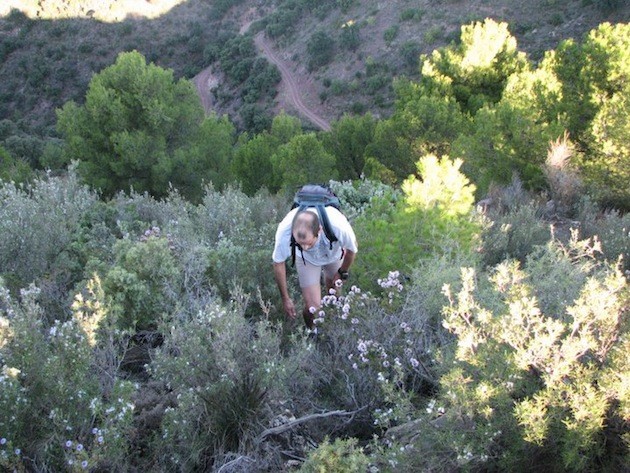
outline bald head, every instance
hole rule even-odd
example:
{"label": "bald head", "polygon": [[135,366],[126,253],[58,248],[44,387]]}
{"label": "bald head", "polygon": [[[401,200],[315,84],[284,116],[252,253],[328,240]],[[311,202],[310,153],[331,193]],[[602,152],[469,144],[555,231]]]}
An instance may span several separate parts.
{"label": "bald head", "polygon": [[320,228],[319,216],[313,212],[307,210],[303,210],[296,213],[292,223],[292,234],[297,242],[308,240],[318,236]]}

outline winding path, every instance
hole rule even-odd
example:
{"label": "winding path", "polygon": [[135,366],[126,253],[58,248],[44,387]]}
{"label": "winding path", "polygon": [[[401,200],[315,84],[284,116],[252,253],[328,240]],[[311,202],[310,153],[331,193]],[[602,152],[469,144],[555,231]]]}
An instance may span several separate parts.
{"label": "winding path", "polygon": [[264,54],[269,61],[277,66],[281,74],[282,79],[280,87],[286,87],[287,93],[289,100],[298,112],[319,128],[326,131],[330,131],[330,124],[311,109],[305,105],[302,99],[301,91],[293,75],[285,62],[280,59],[275,53],[266,39],[263,32],[259,32],[254,39],[255,44]]}
{"label": "winding path", "polygon": [[[270,44],[265,37],[263,32],[259,32],[254,38],[255,45],[269,61],[277,66],[281,74],[282,79],[279,85],[279,94],[286,94],[287,102],[302,116],[319,128],[326,131],[330,131],[330,123],[323,118],[305,104],[302,97],[302,91],[288,66],[273,50]],[[211,66],[205,69],[193,78],[197,91],[206,114],[212,113],[212,99],[210,89],[218,84],[218,80]]]}

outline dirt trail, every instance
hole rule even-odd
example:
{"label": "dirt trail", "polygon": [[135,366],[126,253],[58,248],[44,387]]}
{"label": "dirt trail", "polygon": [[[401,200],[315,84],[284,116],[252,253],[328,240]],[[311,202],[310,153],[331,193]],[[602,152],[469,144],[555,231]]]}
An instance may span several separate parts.
{"label": "dirt trail", "polygon": [[[292,73],[287,64],[273,50],[270,43],[265,37],[263,32],[259,32],[254,39],[255,45],[269,61],[277,66],[281,74],[282,79],[278,87],[279,108],[290,107],[306,119],[321,129],[326,131],[330,130],[330,123],[323,118],[311,107],[304,103],[304,95],[314,95],[315,91],[311,84],[301,84]],[[210,90],[219,84],[219,77],[214,72],[212,66],[205,69],[193,78],[197,91],[206,114],[210,114],[212,110],[212,99]],[[249,26],[250,21],[240,31]]]}
{"label": "dirt trail", "polygon": [[212,104],[211,89],[218,84],[218,80],[214,74],[212,66],[211,66],[203,70],[192,79],[195,85],[204,110],[207,116],[212,112]]}
{"label": "dirt trail", "polygon": [[282,78],[280,85],[280,94],[284,94],[288,97],[288,102],[295,108],[297,112],[319,128],[326,131],[330,130],[330,124],[313,110],[304,104],[302,95],[303,91],[298,82],[291,72],[288,66],[283,60],[278,57],[265,37],[264,32],[260,32],[254,38],[255,44],[263,53],[269,61],[277,66],[281,74]]}

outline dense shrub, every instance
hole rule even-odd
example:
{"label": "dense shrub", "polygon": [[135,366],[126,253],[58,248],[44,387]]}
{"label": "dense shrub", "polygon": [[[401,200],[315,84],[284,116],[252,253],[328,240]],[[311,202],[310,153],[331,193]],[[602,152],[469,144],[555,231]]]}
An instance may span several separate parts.
{"label": "dense shrub", "polygon": [[[630,367],[617,355],[627,347],[628,325],[623,316],[629,296],[627,282],[619,270],[592,260],[592,247],[575,239],[566,248],[555,242],[531,257],[522,269],[515,262],[505,262],[494,268],[489,277],[492,287],[482,284],[483,278],[470,269],[463,269],[461,290],[445,289],[451,305],[444,312],[444,326],[457,336],[457,346],[448,371],[441,379],[441,394],[428,403],[423,442],[415,442],[408,456],[416,467],[442,462],[444,472],[455,468],[503,470],[543,469],[557,471],[583,471],[602,468],[613,472],[627,462],[627,450],[615,446],[627,432],[619,422],[627,415],[627,388],[622,381]],[[550,263],[561,266],[566,270],[549,275]],[[441,454],[433,456],[427,445]]]}
{"label": "dense shrub", "polygon": [[79,183],[75,172],[71,170],[65,178],[45,177],[35,180],[32,184],[18,186],[11,183],[2,183],[0,191],[0,274],[4,275],[9,286],[15,289],[28,286],[32,282],[45,278],[52,283],[61,284],[62,290],[67,290],[67,278],[73,279],[80,269],[73,266],[74,262],[69,254],[70,247],[78,231],[82,217],[97,202],[97,195]]}
{"label": "dense shrub", "polygon": [[356,221],[356,229],[361,255],[356,264],[361,275],[360,284],[367,288],[381,273],[395,269],[408,273],[421,257],[436,253],[445,254],[455,251],[471,250],[476,243],[479,227],[473,221],[471,216],[474,188],[459,170],[461,164],[461,160],[451,161],[447,156],[439,159],[431,154],[420,159],[417,164],[421,180],[412,175],[403,184],[404,197],[393,207],[387,201],[373,206]]}
{"label": "dense shrub", "polygon": [[133,408],[131,397],[135,390],[132,383],[115,378],[116,372],[117,347],[112,344],[117,336],[103,320],[107,308],[98,305],[98,288],[92,294],[96,296],[84,306],[78,305],[72,318],[66,322],[45,322],[46,316],[36,302],[38,290],[33,286],[21,292],[21,302],[10,297],[5,287],[0,284],[0,325],[5,330],[0,333],[0,360],[2,367],[0,398],[0,427],[3,443],[8,442],[13,450],[8,456],[4,444],[0,465],[5,469],[71,471],[75,468],[105,468],[111,471],[122,471],[127,460],[129,438]]}

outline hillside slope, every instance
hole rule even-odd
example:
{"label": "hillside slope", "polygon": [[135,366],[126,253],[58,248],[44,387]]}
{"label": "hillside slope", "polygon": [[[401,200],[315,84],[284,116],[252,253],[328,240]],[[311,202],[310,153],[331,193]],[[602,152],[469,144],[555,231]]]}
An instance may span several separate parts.
{"label": "hillside slope", "polygon": [[[606,2],[591,0],[532,0],[528,2],[514,2],[510,0],[424,0],[354,1],[321,3],[329,5],[324,12],[319,4],[301,12],[282,34],[268,35],[267,41],[292,74],[297,84],[309,84],[311,92],[300,97],[305,106],[328,122],[348,112],[361,113],[370,111],[377,116],[388,116],[393,106],[392,79],[402,76],[419,77],[418,57],[458,39],[461,25],[486,18],[507,22],[521,49],[534,61],[565,38],[579,38],[602,22],[629,22],[630,4],[624,2],[610,12],[596,6]],[[111,64],[119,52],[135,49],[160,66],[173,69],[176,77],[192,78],[211,65],[220,71],[221,63],[207,52],[209,45],[221,43],[227,35],[238,35],[244,23],[260,20],[255,26],[268,31],[270,21],[286,8],[288,0],[248,0],[229,2],[209,2],[202,0],[181,0],[180,4],[158,17],[151,19],[133,14],[116,23],[105,23],[88,16],[45,20],[32,19],[17,10],[0,18],[0,120],[9,119],[36,133],[52,134],[55,121],[55,110],[69,100],[81,102],[92,75]],[[212,103],[217,113],[236,117],[241,102],[231,85],[218,82],[215,93],[222,99]],[[309,44],[316,34],[328,39],[333,47],[329,63],[309,67]],[[278,94],[275,112],[283,108],[293,113]],[[227,3],[236,5],[228,10],[219,6]],[[344,11],[334,5],[348,6]]]}

